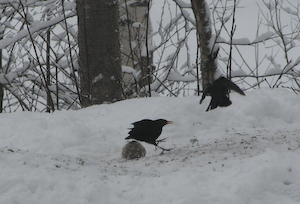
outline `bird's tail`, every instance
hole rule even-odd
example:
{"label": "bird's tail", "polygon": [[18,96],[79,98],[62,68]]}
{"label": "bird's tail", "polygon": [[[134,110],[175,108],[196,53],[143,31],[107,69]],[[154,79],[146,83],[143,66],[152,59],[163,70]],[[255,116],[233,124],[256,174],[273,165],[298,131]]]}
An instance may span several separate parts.
{"label": "bird's tail", "polygon": [[231,100],[226,97],[219,103],[220,108],[221,107],[226,107],[232,104]]}
{"label": "bird's tail", "polygon": [[228,83],[228,88],[240,94],[245,96],[245,93],[234,83],[230,81]]}

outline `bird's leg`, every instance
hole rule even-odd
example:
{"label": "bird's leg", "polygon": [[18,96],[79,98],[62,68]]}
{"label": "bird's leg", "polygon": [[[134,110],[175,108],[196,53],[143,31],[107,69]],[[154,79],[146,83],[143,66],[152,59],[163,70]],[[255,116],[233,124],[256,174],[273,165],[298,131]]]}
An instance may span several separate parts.
{"label": "bird's leg", "polygon": [[157,145],[158,144],[161,142],[166,142],[164,141],[168,138],[162,138],[164,139],[156,140]]}
{"label": "bird's leg", "polygon": [[163,155],[164,151],[171,151],[173,149],[167,149],[157,146],[162,149],[162,153],[161,151],[160,155]]}
{"label": "bird's leg", "polygon": [[159,146],[156,147],[158,147],[164,151],[171,151],[173,149],[169,148],[171,149],[166,149]]}
{"label": "bird's leg", "polygon": [[206,110],[206,112],[210,110],[211,110],[212,102],[213,99],[211,99],[210,103]]}
{"label": "bird's leg", "polygon": [[203,104],[202,103],[206,96],[207,95],[203,93],[202,97],[199,103],[199,104]]}
{"label": "bird's leg", "polygon": [[[209,93],[209,89],[207,88],[203,91],[201,99],[199,103],[200,104],[202,104],[203,101],[208,94]],[[209,86],[209,85],[210,84],[206,85]]]}
{"label": "bird's leg", "polygon": [[210,106],[208,106],[206,110],[206,112],[210,110]]}
{"label": "bird's leg", "polygon": [[171,151],[173,149],[166,149],[157,145],[156,143],[155,146],[163,150],[160,154],[163,154],[164,151]]}

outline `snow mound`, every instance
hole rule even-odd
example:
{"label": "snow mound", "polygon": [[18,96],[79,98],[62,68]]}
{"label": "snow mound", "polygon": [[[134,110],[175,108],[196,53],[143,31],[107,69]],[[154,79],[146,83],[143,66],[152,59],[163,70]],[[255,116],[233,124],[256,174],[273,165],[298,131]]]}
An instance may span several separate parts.
{"label": "snow mound", "polygon": [[[45,204],[62,203],[84,204],[93,203],[139,203],[204,203],[208,204],[223,203],[239,204],[292,203],[300,203],[300,152],[299,148],[300,132],[300,109],[299,96],[286,89],[263,89],[246,92],[246,97],[231,93],[232,105],[226,108],[219,108],[205,113],[210,97],[206,98],[202,105],[199,104],[200,97],[171,98],[163,97],[132,99],[109,105],[99,105],[75,111],[64,111],[46,114],[23,112],[7,114],[0,114],[1,133],[0,160],[1,169],[0,190],[0,203],[41,203]],[[164,118],[175,122],[171,125],[166,125],[160,138],[168,138],[161,146],[174,149],[161,155],[160,150],[151,145],[142,143],[147,152],[146,156],[138,160],[121,159],[122,148],[128,143],[124,140],[132,123],[145,118],[153,119]]]}

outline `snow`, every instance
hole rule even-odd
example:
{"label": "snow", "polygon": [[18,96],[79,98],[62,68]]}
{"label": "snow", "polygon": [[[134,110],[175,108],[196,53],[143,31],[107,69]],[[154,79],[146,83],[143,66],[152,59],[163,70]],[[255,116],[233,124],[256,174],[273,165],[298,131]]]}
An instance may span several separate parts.
{"label": "snow", "polygon": [[176,72],[171,70],[169,73],[168,78],[166,78],[170,81],[177,81],[192,82],[196,81],[198,79],[195,76],[191,75],[187,75],[183,76],[177,73]]}
{"label": "snow", "polygon": [[25,66],[21,68],[18,68],[12,71],[5,74],[6,73],[1,73],[0,76],[0,82],[3,84],[10,84],[11,86],[12,81],[16,78],[23,75],[29,67],[29,63],[26,64],[24,63]]}
{"label": "snow", "polygon": [[135,76],[137,75],[137,71],[133,68],[129,66],[122,65],[122,67],[121,65],[122,71],[123,73],[127,73],[131,74]]}
{"label": "snow", "polygon": [[95,77],[94,78],[92,81],[93,84],[94,82],[94,84],[98,82],[104,78],[103,74],[101,73]]}
{"label": "snow", "polygon": [[[186,19],[194,25],[196,25],[196,23],[192,13],[190,11],[186,9],[182,9],[182,14],[184,17]],[[192,29],[190,28],[188,29],[186,30],[188,31]],[[187,24],[186,24],[187,26],[189,25]]]}
{"label": "snow", "polygon": [[190,2],[186,2],[181,0],[175,0],[176,4],[180,7],[183,8],[191,8],[191,3]]}
{"label": "snow", "polygon": [[[232,44],[237,45],[247,45],[251,44],[251,41],[247,38],[233,38],[232,40]],[[220,36],[218,36],[217,41],[219,43],[223,43],[230,44],[230,40],[227,40]]]}
{"label": "snow", "polygon": [[136,48],[137,47],[137,43],[135,41],[131,41],[131,48],[132,50]]}
{"label": "snow", "polygon": [[[28,30],[24,29],[18,32],[18,34],[10,36],[8,35],[5,36],[7,37],[1,40],[0,41],[0,49],[6,48],[8,46],[24,38],[30,34],[32,34],[45,28],[49,27],[58,23],[64,20],[64,16],[62,15],[63,16],[56,17],[49,21],[43,22],[37,22],[33,23],[36,24],[30,28],[29,33]],[[71,12],[65,15],[66,18],[72,17],[76,15],[75,13]]]}
{"label": "snow", "polygon": [[[163,97],[132,99],[111,104],[99,105],[75,111],[58,111],[52,114],[42,113],[21,112],[0,114],[1,133],[0,160],[1,169],[0,182],[0,203],[41,203],[45,204],[62,203],[84,204],[93,203],[118,203],[129,204],[167,203],[246,204],[287,203],[291,204],[300,202],[300,152],[299,148],[300,132],[300,109],[299,96],[286,89],[260,89],[246,92],[246,97],[231,93],[232,105],[226,108],[219,108],[205,113],[209,98],[199,105],[200,97],[171,98]],[[126,160],[121,158],[121,152],[127,141],[124,140],[132,123],[145,118],[154,119],[163,118],[174,121],[174,124],[165,126],[161,138],[168,138],[161,146],[174,149],[161,155],[160,150],[151,145],[142,143],[147,152],[146,157],[136,160]]]}
{"label": "snow", "polygon": [[237,39],[233,39],[232,42],[233,44],[240,45],[246,45],[250,44],[250,40],[247,38],[239,38]]}
{"label": "snow", "polygon": [[266,76],[269,75],[278,75],[282,73],[284,71],[279,67],[274,67],[276,68],[271,68],[267,70],[265,74]]}
{"label": "snow", "polygon": [[271,39],[274,34],[273,32],[269,31],[266,32],[261,34],[252,42],[255,43],[267,40],[267,39]]}
{"label": "snow", "polygon": [[144,27],[142,23],[138,22],[134,22],[132,25],[132,27],[137,28],[143,28]]}
{"label": "snow", "polygon": [[66,32],[62,32],[58,34],[57,34],[54,36],[52,36],[51,40],[56,41],[60,41],[65,37],[67,33]]}
{"label": "snow", "polygon": [[242,76],[246,76],[247,74],[244,70],[240,69],[232,71],[231,76],[233,77]]}
{"label": "snow", "polygon": [[143,57],[147,57],[147,47],[145,43],[141,43],[141,56]]}
{"label": "snow", "polygon": [[297,11],[293,11],[290,7],[282,7],[282,9],[286,12],[296,16],[298,16],[298,12]]}

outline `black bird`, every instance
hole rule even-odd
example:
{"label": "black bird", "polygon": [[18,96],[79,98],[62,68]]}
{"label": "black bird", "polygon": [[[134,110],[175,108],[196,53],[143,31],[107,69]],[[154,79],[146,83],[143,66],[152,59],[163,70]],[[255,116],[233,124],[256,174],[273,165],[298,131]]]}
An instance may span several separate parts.
{"label": "black bird", "polygon": [[166,149],[158,146],[157,144],[160,142],[165,140],[166,139],[158,140],[157,139],[160,135],[162,131],[163,126],[174,123],[172,121],[168,121],[164,119],[153,120],[147,119],[143,119],[143,120],[132,123],[134,126],[130,131],[128,134],[130,135],[124,139],[133,139],[146,142],[147,143],[152,144],[158,147],[164,151],[169,151],[172,149]]}
{"label": "black bird", "polygon": [[209,105],[206,111],[208,111],[217,108],[218,106],[222,107],[226,107],[232,104],[232,103],[229,98],[229,90],[233,90],[242,95],[246,95],[245,94],[236,84],[229,80],[223,77],[220,77],[207,87],[204,91],[202,97],[200,101],[200,105],[202,103],[206,96],[206,95],[210,95],[211,96],[211,100]]}

